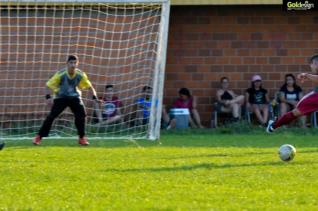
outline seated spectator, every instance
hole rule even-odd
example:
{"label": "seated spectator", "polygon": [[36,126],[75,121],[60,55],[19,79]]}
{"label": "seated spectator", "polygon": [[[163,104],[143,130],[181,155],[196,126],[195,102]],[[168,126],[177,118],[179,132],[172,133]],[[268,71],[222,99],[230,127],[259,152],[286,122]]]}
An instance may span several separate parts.
{"label": "seated spectator", "polygon": [[229,79],[226,77],[222,77],[220,81],[221,83],[221,87],[222,88],[217,91],[217,98],[218,104],[220,108],[220,111],[224,113],[232,113],[233,121],[238,121],[241,117],[241,107],[244,103],[244,96],[242,95],[237,95],[231,90],[229,90]]}
{"label": "seated spectator", "polygon": [[114,90],[113,85],[106,85],[105,88],[105,93],[103,97],[101,99],[101,103],[94,102],[94,111],[98,119],[99,126],[100,125],[105,125],[115,123],[122,121],[122,116],[121,111],[122,103],[118,98],[118,97],[114,95]]}
{"label": "seated spectator", "polygon": [[142,97],[138,98],[137,101],[137,119],[138,123],[136,124],[140,125],[147,124],[149,121],[151,105],[151,102],[152,88],[148,86],[144,86],[142,90]]}
{"label": "seated spectator", "polygon": [[[137,116],[136,114],[137,121],[137,125],[144,125],[148,123],[149,122],[151,105],[152,105],[151,100],[152,102],[152,87],[148,86],[144,86],[142,90],[142,97],[138,98],[136,104],[137,102]],[[163,104],[162,111],[162,119],[164,124],[167,126],[170,120],[169,116],[166,111],[165,107]],[[158,104],[157,101],[156,104]]]}
{"label": "seated spectator", "polygon": [[[189,120],[190,126],[194,128],[201,127],[199,128],[204,128],[201,122],[199,114],[196,108],[197,106],[197,104],[196,97],[191,96],[190,91],[186,88],[181,88],[179,91],[179,98],[174,102],[173,107],[174,108],[185,108],[189,109],[190,115]],[[175,127],[175,120],[171,120],[171,126],[172,128]]]}
{"label": "seated spectator", "polygon": [[262,125],[266,126],[268,120],[269,110],[269,104],[268,106],[269,100],[268,93],[266,89],[262,88],[262,80],[261,76],[255,74],[252,78],[251,88],[246,89],[246,93],[245,100],[246,98],[247,108],[250,110],[256,115],[257,119]]}
{"label": "seated spectator", "polygon": [[[303,97],[303,93],[301,87],[300,87],[296,84],[296,80],[294,75],[292,74],[286,74],[285,77],[285,83],[280,89],[279,101],[280,103],[280,117],[289,111],[293,110],[296,106],[301,98]],[[304,116],[300,119],[302,126],[302,127],[306,127],[306,117]]]}

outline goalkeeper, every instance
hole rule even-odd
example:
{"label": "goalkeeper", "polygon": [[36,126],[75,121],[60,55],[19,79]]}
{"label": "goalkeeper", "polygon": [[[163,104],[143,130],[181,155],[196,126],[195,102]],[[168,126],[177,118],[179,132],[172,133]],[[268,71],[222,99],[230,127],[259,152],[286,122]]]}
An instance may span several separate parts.
{"label": "goalkeeper", "polygon": [[[93,100],[97,101],[96,92],[91,83],[88,79],[86,74],[77,68],[78,64],[78,60],[77,56],[70,55],[67,60],[67,67],[59,71],[53,75],[46,84],[48,88],[49,88],[46,95],[47,103],[52,106],[51,110],[49,114],[46,118],[41,127],[38,133],[33,140],[33,144],[38,145],[40,144],[43,137],[47,137],[51,128],[53,122],[55,118],[59,116],[65,109],[69,106],[75,117],[75,124],[78,132],[80,145],[90,145],[85,136],[85,120],[86,114],[84,105],[81,98],[81,93],[79,89],[90,89],[93,96]],[[51,96],[51,91],[55,96],[53,100]]]}

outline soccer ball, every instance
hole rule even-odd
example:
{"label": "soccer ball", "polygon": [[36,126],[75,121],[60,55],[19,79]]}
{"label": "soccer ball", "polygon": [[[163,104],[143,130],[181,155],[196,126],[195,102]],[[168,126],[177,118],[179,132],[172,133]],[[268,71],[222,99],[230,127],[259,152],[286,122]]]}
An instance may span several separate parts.
{"label": "soccer ball", "polygon": [[293,146],[288,144],[286,144],[282,145],[279,149],[279,156],[282,161],[289,161],[293,160],[296,154],[296,150]]}

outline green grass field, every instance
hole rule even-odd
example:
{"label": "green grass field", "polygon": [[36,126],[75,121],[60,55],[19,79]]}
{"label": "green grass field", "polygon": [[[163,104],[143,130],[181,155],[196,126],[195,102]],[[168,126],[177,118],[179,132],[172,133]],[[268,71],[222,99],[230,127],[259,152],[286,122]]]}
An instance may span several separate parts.
{"label": "green grass field", "polygon": [[[91,147],[81,147],[73,140],[44,140],[41,146],[32,146],[30,141],[8,141],[5,149],[0,152],[1,162],[0,210],[182,210],[295,210],[315,210],[318,206],[318,138],[313,135],[298,135],[287,133],[281,133],[270,136],[263,133],[257,134],[238,135],[217,133],[208,132],[166,133],[162,135],[161,142],[137,141],[91,141]],[[293,144],[298,150],[296,157],[292,162],[287,163],[280,161],[277,155],[278,147],[285,143]]]}

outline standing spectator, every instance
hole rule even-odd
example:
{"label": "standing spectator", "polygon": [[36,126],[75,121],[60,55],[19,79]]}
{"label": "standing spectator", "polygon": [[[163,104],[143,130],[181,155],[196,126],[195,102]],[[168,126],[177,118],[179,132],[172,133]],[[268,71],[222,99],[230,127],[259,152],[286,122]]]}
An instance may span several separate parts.
{"label": "standing spectator", "polygon": [[252,80],[251,87],[246,90],[246,94],[245,98],[247,102],[247,109],[251,110],[256,116],[258,121],[263,125],[266,126],[267,124],[269,113],[269,107],[268,102],[269,104],[269,99],[267,90],[262,87],[262,79],[260,75],[253,75]]}

